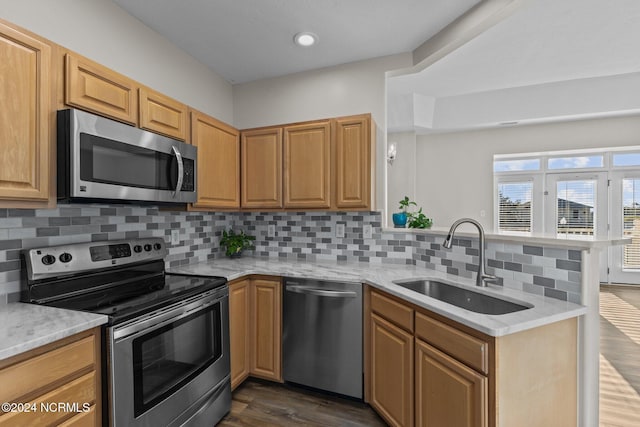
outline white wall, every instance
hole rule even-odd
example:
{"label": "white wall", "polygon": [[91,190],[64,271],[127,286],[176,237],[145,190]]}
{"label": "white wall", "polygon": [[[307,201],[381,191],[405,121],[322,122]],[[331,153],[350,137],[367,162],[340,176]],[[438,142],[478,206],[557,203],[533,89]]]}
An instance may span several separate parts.
{"label": "white wall", "polygon": [[130,15],[110,0],[0,0],[0,18],[21,26],[58,44],[81,54],[167,95],[228,123],[233,123],[233,101],[232,86],[220,76]]}
{"label": "white wall", "polygon": [[327,117],[358,114],[370,112],[379,127],[385,125],[385,72],[407,66],[411,64],[411,53],[401,54],[347,64],[237,85],[233,86],[235,124],[240,129],[318,119]]}
{"label": "white wall", "polygon": [[[458,218],[467,216],[478,219],[487,230],[493,230],[493,155],[547,151],[640,145],[640,116],[623,117],[499,128],[464,132],[423,135],[417,137],[416,158],[416,200],[428,216],[434,218],[434,227],[448,227]],[[484,209],[485,217],[480,215]]]}
{"label": "white wall", "polygon": [[388,200],[387,209],[388,213],[399,212],[399,201],[406,196],[415,201],[416,177],[416,134],[413,132],[403,132],[401,133],[389,133],[387,137],[387,144],[395,143],[397,150],[396,158],[391,164],[387,163],[387,196]]}

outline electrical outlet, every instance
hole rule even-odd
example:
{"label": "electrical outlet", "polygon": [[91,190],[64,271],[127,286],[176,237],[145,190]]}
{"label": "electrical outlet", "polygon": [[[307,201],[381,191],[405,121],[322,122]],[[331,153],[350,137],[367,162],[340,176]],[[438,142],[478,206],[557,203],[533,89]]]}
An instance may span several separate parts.
{"label": "electrical outlet", "polygon": [[269,224],[268,227],[267,234],[269,238],[274,238],[276,235],[276,229],[274,224]]}
{"label": "electrical outlet", "polygon": [[178,230],[171,230],[171,243],[172,245],[176,245],[179,244],[180,240],[180,231]]}
{"label": "electrical outlet", "polygon": [[363,227],[363,238],[366,239],[370,239],[373,237],[372,234],[372,228],[371,224],[365,224]]}
{"label": "electrical outlet", "polygon": [[337,223],[336,226],[335,231],[336,237],[340,238],[344,238],[345,236],[345,224]]}

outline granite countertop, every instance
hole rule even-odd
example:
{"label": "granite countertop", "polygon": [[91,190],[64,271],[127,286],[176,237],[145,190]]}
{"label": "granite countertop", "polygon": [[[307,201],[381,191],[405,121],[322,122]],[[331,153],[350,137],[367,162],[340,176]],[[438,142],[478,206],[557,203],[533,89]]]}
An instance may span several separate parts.
{"label": "granite countertop", "polygon": [[26,303],[11,303],[0,306],[0,360],[2,360],[61,339],[106,323],[108,319],[107,316]]}
{"label": "granite countertop", "polygon": [[[249,275],[256,274],[362,283],[367,284],[489,335],[498,337],[586,314],[587,310],[585,306],[489,284],[487,288],[475,287],[475,280],[469,279],[415,266],[362,263],[319,261],[313,262],[244,257],[239,259],[217,259],[203,263],[171,268],[170,273],[210,276],[224,276],[230,281]],[[533,305],[531,309],[500,315],[489,315],[472,312],[417,293],[394,284],[392,281],[417,278],[435,278],[468,287],[474,291],[484,293],[513,301]]]}

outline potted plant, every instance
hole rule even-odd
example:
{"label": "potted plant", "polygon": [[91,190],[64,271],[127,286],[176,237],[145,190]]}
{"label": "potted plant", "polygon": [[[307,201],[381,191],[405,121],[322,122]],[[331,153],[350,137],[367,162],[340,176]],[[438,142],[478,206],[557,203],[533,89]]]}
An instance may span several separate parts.
{"label": "potted plant", "polygon": [[233,258],[239,258],[243,250],[248,249],[256,249],[252,242],[256,237],[245,234],[242,230],[237,234],[232,230],[227,231],[223,231],[223,235],[220,241],[220,245],[226,248],[225,251],[226,256]]}
{"label": "potted plant", "polygon": [[392,218],[395,228],[405,228],[407,223],[408,215],[407,210],[410,205],[418,206],[415,202],[411,201],[407,195],[403,199],[399,201],[399,208],[403,211],[398,213],[393,213]]}
{"label": "potted plant", "polygon": [[433,221],[431,218],[426,217],[426,215],[422,211],[422,207],[417,212],[408,214],[408,227],[411,228],[428,229],[432,227]]}

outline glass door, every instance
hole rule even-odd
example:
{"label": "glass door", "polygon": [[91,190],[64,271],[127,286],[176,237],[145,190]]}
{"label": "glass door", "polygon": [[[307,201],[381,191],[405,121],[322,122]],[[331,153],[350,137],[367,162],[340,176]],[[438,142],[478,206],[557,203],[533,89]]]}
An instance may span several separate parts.
{"label": "glass door", "polygon": [[[580,173],[566,173],[548,174],[546,184],[546,201],[545,216],[546,232],[555,236],[560,239],[577,239],[592,240],[596,238],[606,238],[608,234],[608,177],[606,172],[584,172]],[[604,250],[601,261],[601,281],[607,281],[607,254]]]}
{"label": "glass door", "polygon": [[611,178],[612,194],[611,237],[630,237],[633,241],[629,245],[611,247],[610,281],[615,283],[640,284],[640,171],[622,171],[613,173]]}

